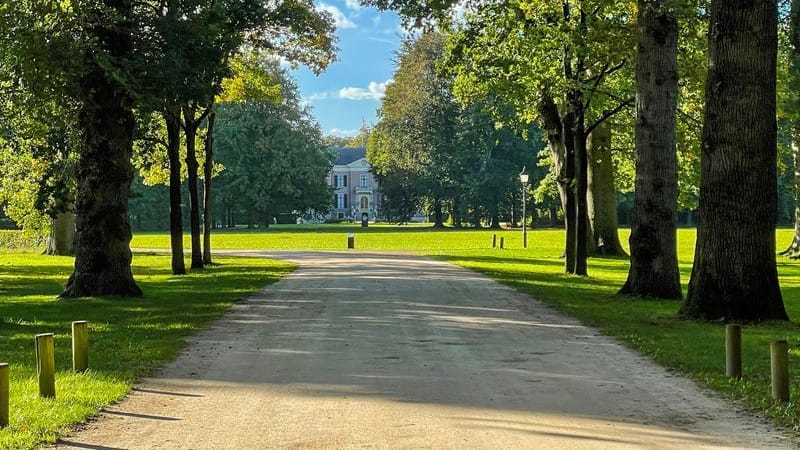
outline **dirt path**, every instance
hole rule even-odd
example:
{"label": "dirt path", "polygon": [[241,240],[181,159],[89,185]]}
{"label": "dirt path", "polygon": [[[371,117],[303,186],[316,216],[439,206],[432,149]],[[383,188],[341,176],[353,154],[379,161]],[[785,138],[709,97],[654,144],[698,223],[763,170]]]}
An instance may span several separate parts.
{"label": "dirt path", "polygon": [[246,302],[239,303],[212,328],[195,336],[186,350],[156,378],[145,380],[125,401],[106,410],[98,419],[60,442],[61,448],[168,449],[352,448],[793,448],[793,443],[759,420],[707,395],[691,382],[670,374],[594,331],[482,276],[440,261],[409,255],[302,252],[260,252],[264,256],[299,262],[300,269]]}

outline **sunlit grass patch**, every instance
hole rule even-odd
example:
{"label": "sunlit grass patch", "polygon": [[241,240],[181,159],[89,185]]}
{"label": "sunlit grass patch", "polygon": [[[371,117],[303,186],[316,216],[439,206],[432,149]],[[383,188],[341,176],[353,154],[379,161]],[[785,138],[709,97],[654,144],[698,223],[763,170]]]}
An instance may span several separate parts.
{"label": "sunlit grass patch", "polygon": [[[122,398],[135,380],[176,355],[183,346],[186,336],[218,317],[234,302],[254,293],[292,270],[289,264],[264,259],[217,257],[217,265],[179,277],[170,275],[168,256],[134,255],[133,271],[146,296],[139,298],[114,297],[65,300],[56,299],[72,268],[73,258],[42,256],[34,254],[12,253],[0,255],[0,361],[9,362],[11,375],[10,426],[0,431],[0,448],[31,448],[42,442],[50,442],[106,405]],[[33,335],[46,332],[55,332],[56,360],[56,399],[38,398],[33,347]],[[87,320],[90,325],[90,371],[85,374],[71,374],[70,327],[73,320]]]}

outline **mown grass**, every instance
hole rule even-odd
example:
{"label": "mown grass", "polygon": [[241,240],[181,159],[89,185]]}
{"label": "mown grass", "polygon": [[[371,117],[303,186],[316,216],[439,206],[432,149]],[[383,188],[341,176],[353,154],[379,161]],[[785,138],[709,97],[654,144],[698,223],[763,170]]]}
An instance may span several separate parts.
{"label": "mown grass", "polygon": [[[72,269],[73,258],[43,256],[27,253],[0,253],[0,360],[9,362],[11,375],[10,426],[0,431],[0,448],[19,449],[32,448],[44,442],[50,442],[109,403],[119,400],[128,392],[133,382],[165,361],[172,359],[183,346],[185,337],[221,315],[233,302],[250,295],[292,270],[289,264],[261,259],[222,257],[217,258],[218,265],[180,277],[170,275],[168,257],[138,254],[133,259],[135,277],[146,296],[139,298],[112,297],[65,300],[55,299]],[[35,375],[35,359],[33,351],[33,335],[47,332],[55,333],[57,394],[55,399],[39,399]],[[90,371],[85,374],[71,374],[70,323],[74,320],[88,320],[90,325]]]}
{"label": "mown grass", "polygon": [[[641,300],[616,295],[627,276],[628,258],[590,258],[588,279],[563,274],[563,230],[534,230],[529,235],[529,248],[522,251],[520,230],[434,230],[428,227],[371,226],[366,229],[345,225],[321,225],[316,226],[278,226],[262,232],[224,231],[218,232],[213,243],[217,249],[269,248],[274,249],[346,249],[346,233],[355,232],[356,250],[406,250],[435,256],[480,272],[529,294],[616,338],[666,367],[688,375],[723,393],[771,416],[780,424],[800,432],[800,328],[793,323],[771,323],[745,326],[743,340],[744,377],[741,381],[729,380],[724,374],[724,327],[720,324],[680,320],[676,314],[681,301]],[[790,347],[790,362],[793,402],[777,405],[770,397],[769,370],[769,340],[788,339]],[[786,307],[791,318],[800,321],[800,262],[779,258],[779,273]],[[679,259],[685,294],[693,258],[695,235],[694,229],[681,229],[679,233]],[[168,237],[163,234],[141,234],[134,237],[134,245],[141,247],[168,247]],[[778,246],[781,250],[791,241],[792,230],[779,230],[777,236]],[[492,234],[505,238],[506,250],[490,249]],[[622,245],[627,245],[628,230],[621,230]]]}

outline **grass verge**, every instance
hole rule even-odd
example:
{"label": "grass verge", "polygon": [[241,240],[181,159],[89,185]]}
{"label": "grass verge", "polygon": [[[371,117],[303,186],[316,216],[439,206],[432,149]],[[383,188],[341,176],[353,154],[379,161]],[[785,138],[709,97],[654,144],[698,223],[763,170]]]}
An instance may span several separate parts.
{"label": "grass verge", "polygon": [[[177,277],[170,274],[169,257],[136,254],[133,261],[134,274],[146,296],[138,298],[114,297],[61,300],[55,299],[72,269],[73,258],[43,256],[21,253],[7,253],[0,256],[0,360],[10,362],[11,375],[10,426],[0,431],[0,448],[22,449],[35,447],[44,442],[52,442],[73,425],[96,413],[101,407],[120,399],[129,391],[133,382],[165,361],[172,359],[183,346],[187,335],[218,317],[233,303],[254,293],[293,270],[291,264],[255,258],[218,257],[215,265],[200,271]],[[38,398],[33,347],[33,335],[46,332],[55,332],[57,394],[55,399]],[[72,320],[88,320],[90,325],[90,371],[85,374],[71,374],[70,325]]]}

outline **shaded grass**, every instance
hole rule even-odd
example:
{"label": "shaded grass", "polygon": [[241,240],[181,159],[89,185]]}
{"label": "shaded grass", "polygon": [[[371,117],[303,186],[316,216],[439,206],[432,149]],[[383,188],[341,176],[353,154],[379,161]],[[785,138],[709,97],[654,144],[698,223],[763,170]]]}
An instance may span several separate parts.
{"label": "shaded grass", "polygon": [[[84,420],[105,405],[120,399],[127,393],[134,381],[165,361],[172,359],[183,346],[187,335],[218,317],[234,302],[250,295],[292,270],[289,264],[261,259],[222,257],[217,258],[218,265],[180,277],[170,275],[168,256],[134,255],[133,268],[138,283],[146,295],[140,298],[113,297],[72,300],[55,300],[72,268],[72,258],[12,253],[0,256],[0,360],[9,362],[11,373],[10,427],[0,430],[0,448],[32,448],[42,442],[53,442],[59,434],[67,432],[71,425]],[[33,335],[47,332],[55,332],[57,399],[39,399],[35,375],[35,359],[33,351]],[[72,320],[88,320],[90,327],[90,373],[71,374],[70,325]]]}
{"label": "shaded grass", "polygon": [[[322,225],[301,227],[287,226],[271,227],[267,232],[223,231],[216,234],[215,248],[324,249],[345,250],[347,232],[356,233],[356,250],[408,250],[437,257],[480,272],[529,294],[616,338],[668,368],[688,375],[734,399],[742,400],[748,407],[768,413],[779,424],[800,431],[800,401],[777,405],[770,397],[769,341],[786,338],[790,346],[791,394],[793,399],[800,399],[800,328],[793,323],[768,323],[744,327],[743,338],[743,365],[744,377],[741,381],[731,380],[724,376],[724,327],[720,324],[680,320],[676,314],[681,302],[676,300],[643,300],[616,295],[627,277],[628,258],[590,258],[588,278],[577,277],[563,274],[563,230],[536,230],[529,233],[529,249],[521,249],[521,230],[434,230],[430,228],[381,226],[362,229],[356,226]],[[785,303],[789,316],[795,320],[800,319],[800,262],[779,258],[778,268]],[[695,229],[681,229],[678,233],[680,269],[685,294],[694,253]],[[134,237],[134,244],[143,247],[168,247],[168,235],[147,234]],[[778,249],[784,249],[792,240],[792,230],[784,229],[777,232]],[[492,234],[505,237],[507,251],[490,248]],[[630,232],[621,229],[621,240],[625,246]]]}

